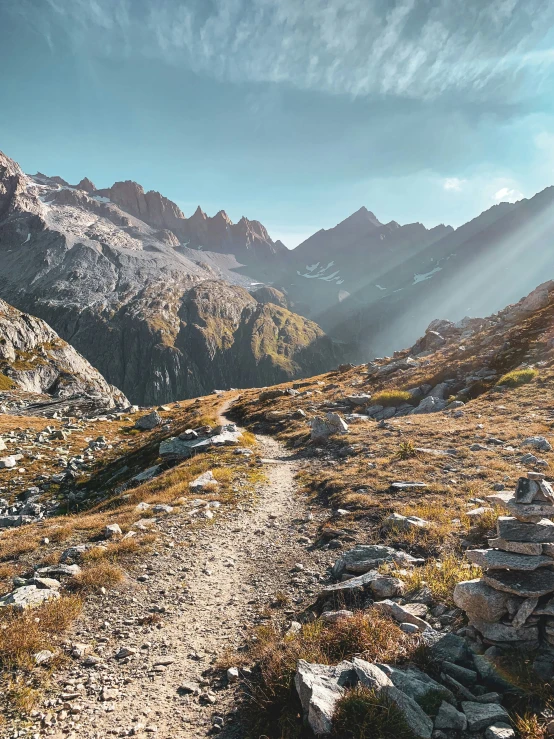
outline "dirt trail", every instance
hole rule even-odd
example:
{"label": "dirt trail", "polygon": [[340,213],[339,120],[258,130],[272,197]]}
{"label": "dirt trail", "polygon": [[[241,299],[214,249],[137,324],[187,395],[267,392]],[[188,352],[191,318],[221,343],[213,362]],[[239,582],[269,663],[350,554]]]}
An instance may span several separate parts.
{"label": "dirt trail", "polygon": [[[236,705],[234,687],[211,685],[208,695],[186,694],[180,688],[188,683],[199,684],[205,691],[209,683],[202,675],[219,656],[241,646],[254,624],[260,622],[260,612],[280,590],[292,595],[292,607],[317,591],[318,574],[324,571],[329,555],[310,550],[309,545],[317,524],[317,517],[309,523],[303,498],[296,494],[295,474],[299,465],[277,440],[261,435],[257,440],[268,482],[259,486],[256,503],[250,507],[239,507],[219,516],[212,525],[196,532],[192,541],[190,530],[179,523],[178,517],[169,517],[161,529],[171,540],[167,547],[148,559],[143,566],[148,578],[131,592],[111,595],[109,608],[105,599],[96,604],[96,612],[109,623],[102,632],[89,621],[81,630],[81,638],[90,640],[101,633],[105,640],[105,670],[74,668],[75,681],[87,679],[81,715],[77,718],[73,736],[83,739],[102,739],[110,734],[118,736],[137,735],[191,739],[205,736],[213,730],[214,716],[224,717],[222,737],[241,737],[240,721],[231,715]],[[137,625],[139,616],[154,605],[168,608],[163,627]],[[113,655],[121,645],[138,650],[128,660],[114,660]],[[118,692],[115,700],[101,701],[101,686],[111,686]],[[291,572],[296,562],[304,563],[305,571],[300,576]]]}

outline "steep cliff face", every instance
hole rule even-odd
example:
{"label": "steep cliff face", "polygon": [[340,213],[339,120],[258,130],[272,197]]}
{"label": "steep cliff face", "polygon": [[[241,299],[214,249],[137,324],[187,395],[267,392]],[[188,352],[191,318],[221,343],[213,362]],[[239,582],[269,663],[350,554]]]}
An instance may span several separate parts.
{"label": "steep cliff face", "polygon": [[0,299],[0,392],[8,393],[19,390],[29,394],[47,396],[52,399],[73,398],[80,396],[96,399],[100,407],[111,408],[117,405],[128,405],[127,399],[118,389],[107,383],[99,372],[71,346],[64,341],[42,320],[19,311]]}
{"label": "steep cliff face", "polygon": [[256,265],[279,257],[283,260],[288,251],[281,241],[273,242],[266,229],[260,222],[243,217],[235,225],[223,209],[211,218],[199,207],[188,219],[176,204],[156,191],[145,192],[141,185],[133,181],[115,182],[112,187],[95,191],[94,196],[108,199],[122,210],[155,228],[165,229],[174,233],[180,243],[194,249],[203,249],[219,253],[231,253],[247,265]]}
{"label": "steep cliff face", "polygon": [[[237,273],[235,257],[186,247],[171,226],[172,220],[182,220],[178,208],[162,197],[135,189],[136,201],[125,186],[127,212],[84,181],[76,188],[44,175],[24,176],[17,164],[0,153],[0,296],[21,310],[43,318],[94,365],[109,382],[121,388],[134,403],[154,403],[206,393],[217,387],[262,385],[325,370],[340,360],[339,350],[314,323],[277,306],[261,306],[247,289],[254,286],[250,278]],[[250,234],[247,224],[238,224],[244,235]],[[201,215],[196,218],[198,230],[205,219]]]}

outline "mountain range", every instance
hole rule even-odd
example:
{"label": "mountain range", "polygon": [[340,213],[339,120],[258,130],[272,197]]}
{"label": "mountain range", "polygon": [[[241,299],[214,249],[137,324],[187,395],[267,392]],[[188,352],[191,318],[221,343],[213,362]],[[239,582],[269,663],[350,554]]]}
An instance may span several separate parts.
{"label": "mountain range", "polygon": [[210,218],[200,207],[188,218],[173,201],[132,181],[117,182],[108,188],[98,188],[86,177],[74,186],[57,176],[25,175],[15,161],[0,153],[0,297],[18,309],[42,318],[134,403],[154,403],[206,393],[217,387],[266,385],[327,370],[342,361],[365,361],[412,343],[436,317],[452,320],[490,314],[517,300],[554,273],[554,253],[549,243],[554,224],[554,187],[515,203],[499,203],[459,228],[443,225],[428,229],[422,224],[383,223],[364,206],[333,228],[318,231],[292,251],[271,238],[263,224],[243,217],[234,224],[223,210]]}

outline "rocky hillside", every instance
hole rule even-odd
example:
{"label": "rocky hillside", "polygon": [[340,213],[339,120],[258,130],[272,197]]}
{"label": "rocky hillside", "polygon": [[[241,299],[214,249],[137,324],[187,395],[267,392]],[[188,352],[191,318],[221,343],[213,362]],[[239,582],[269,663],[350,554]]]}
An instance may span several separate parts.
{"label": "rocky hillside", "polygon": [[45,410],[50,409],[52,413],[62,408],[75,410],[79,407],[95,411],[130,405],[122,392],[107,383],[101,375],[72,347],[60,338],[44,321],[22,313],[0,299],[0,411],[33,407],[36,413],[39,407]]}
{"label": "rocky hillside", "polygon": [[[323,370],[337,363],[340,348],[326,337],[317,325],[274,304],[258,303],[248,290],[259,285],[238,272],[240,254],[264,249],[273,256],[279,251],[260,224],[243,220],[234,227],[223,216],[224,230],[200,213],[186,220],[175,205],[156,193],[145,193],[135,183],[121,183],[101,195],[87,179],[72,187],[59,178],[25,176],[15,162],[0,154],[0,296],[21,310],[40,316],[79,351],[112,383],[122,389],[132,401],[145,404],[198,395],[218,387],[262,385]],[[216,247],[216,234],[226,234],[225,248],[233,243],[237,255],[205,251],[198,246]],[[198,227],[193,236],[190,221]]]}
{"label": "rocky hillside", "polygon": [[215,734],[234,739],[244,736],[415,739],[544,739],[552,734],[554,591],[552,462],[554,363],[554,283],[544,283],[522,301],[484,319],[436,320],[413,346],[373,362],[267,388],[216,394],[141,412],[115,412],[96,419],[57,418],[46,427],[43,419],[0,416],[1,444],[0,473],[4,496],[0,501],[0,693],[7,736],[63,734],[92,739],[115,732],[120,736],[163,735],[194,739]]}
{"label": "rocky hillside", "polygon": [[441,226],[428,230],[418,223],[400,226],[394,222],[383,224],[364,207],[331,230],[316,233],[292,252],[291,260],[295,266],[287,266],[274,284],[287,293],[293,309],[317,321],[328,334],[358,344],[352,361],[360,361],[386,353],[413,342],[438,314],[455,322],[467,315],[478,316],[488,315],[520,299],[546,278],[554,276],[554,261],[550,244],[554,218],[554,188],[550,187],[531,198],[514,203],[499,203],[454,231],[451,227]]}

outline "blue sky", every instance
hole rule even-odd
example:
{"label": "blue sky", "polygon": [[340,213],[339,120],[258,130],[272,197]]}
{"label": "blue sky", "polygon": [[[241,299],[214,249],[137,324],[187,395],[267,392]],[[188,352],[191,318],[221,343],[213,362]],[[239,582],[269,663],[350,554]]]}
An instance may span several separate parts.
{"label": "blue sky", "polygon": [[76,182],[86,174],[101,188],[121,179],[133,179],[174,199],[188,216],[199,203],[211,215],[223,207],[235,221],[243,215],[263,221],[272,236],[292,247],[321,227],[329,228],[364,204],[383,221],[460,224],[499,201],[531,196],[554,181],[554,2],[539,0],[214,0],[1,0],[0,5],[0,147],[31,173],[38,170]]}

